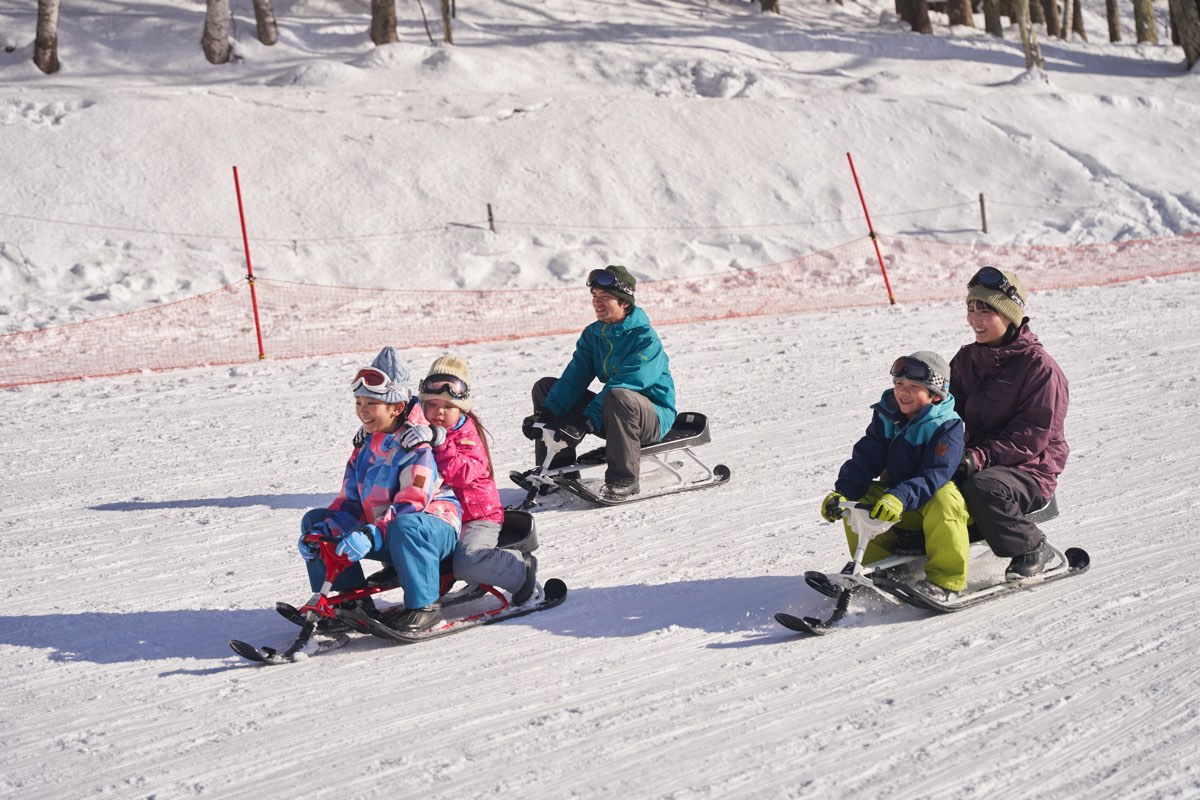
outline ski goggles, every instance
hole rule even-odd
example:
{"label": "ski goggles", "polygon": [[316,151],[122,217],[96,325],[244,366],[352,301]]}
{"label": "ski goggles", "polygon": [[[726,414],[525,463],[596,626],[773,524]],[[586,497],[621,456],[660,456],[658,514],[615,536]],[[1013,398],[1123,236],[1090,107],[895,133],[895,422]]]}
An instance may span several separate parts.
{"label": "ski goggles", "polygon": [[909,357],[900,357],[891,365],[890,374],[895,378],[904,378],[921,384],[945,389],[948,383],[946,379],[923,362]]}
{"label": "ski goggles", "polygon": [[1011,299],[1019,306],[1023,308],[1025,304],[1016,287],[1004,275],[999,269],[989,266],[984,266],[970,280],[967,285],[968,289],[978,285],[1001,292]]}
{"label": "ski goggles", "polygon": [[586,281],[586,287],[591,288],[598,287],[602,289],[615,289],[632,296],[635,290],[627,283],[605,269],[594,269],[589,274]]}
{"label": "ski goggles", "polygon": [[455,399],[462,400],[470,397],[470,391],[467,383],[460,378],[449,374],[434,374],[428,376],[421,381],[419,391],[423,394],[445,394]]}
{"label": "ski goggles", "polygon": [[387,374],[377,368],[367,367],[358,371],[352,380],[350,389],[355,392],[360,386],[371,392],[382,395],[393,389],[399,391],[399,387],[395,384]]}

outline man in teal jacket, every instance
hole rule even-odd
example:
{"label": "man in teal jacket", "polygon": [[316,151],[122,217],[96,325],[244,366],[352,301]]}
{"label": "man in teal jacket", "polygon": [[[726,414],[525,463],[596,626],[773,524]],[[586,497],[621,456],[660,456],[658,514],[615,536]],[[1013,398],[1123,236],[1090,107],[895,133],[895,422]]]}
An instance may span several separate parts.
{"label": "man in teal jacket", "polygon": [[[575,449],[584,436],[592,433],[604,438],[607,468],[602,494],[613,499],[625,499],[639,492],[640,447],[660,440],[671,429],[676,417],[674,382],[669,369],[669,359],[645,312],[635,304],[636,280],[624,266],[609,266],[591,271],[587,280],[597,321],[587,326],[579,337],[573,357],[559,378],[544,377],[532,387],[534,414],[524,420],[523,433],[537,442],[536,451],[539,466],[545,458],[545,447],[534,424],[540,422],[558,429],[557,439],[569,445],[556,456],[551,466],[562,466],[575,462]],[[604,385],[597,394],[589,390],[594,378]]]}

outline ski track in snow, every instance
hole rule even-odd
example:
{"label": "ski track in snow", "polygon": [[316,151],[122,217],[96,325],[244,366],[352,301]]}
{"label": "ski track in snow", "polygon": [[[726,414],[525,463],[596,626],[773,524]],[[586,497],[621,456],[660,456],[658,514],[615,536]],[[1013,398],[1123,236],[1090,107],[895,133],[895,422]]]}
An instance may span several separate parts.
{"label": "ski track in snow", "polygon": [[[893,355],[932,347],[948,357],[968,339],[960,302],[752,319],[664,328],[683,407],[709,414],[714,440],[698,452],[734,473],[728,486],[616,509],[594,509],[553,497],[538,514],[541,577],[564,577],[572,593],[556,610],[430,643],[402,647],[367,638],[301,664],[257,669],[232,655],[226,639],[285,644],[297,630],[273,612],[274,601],[302,602],[309,593],[294,543],[302,511],[331,499],[356,425],[343,382],[360,358],[329,358],[36,386],[0,392],[0,457],[8,467],[0,498],[8,602],[0,620],[0,694],[4,699],[0,794],[26,798],[243,796],[372,797],[671,797],[953,798],[963,796],[1161,798],[1199,794],[1197,660],[1200,544],[1192,534],[1198,460],[1191,438],[1197,417],[1200,333],[1182,322],[1200,302],[1200,278],[1180,278],[1034,295],[1032,325],[1071,379],[1070,461],[1059,490],[1063,515],[1045,527],[1054,543],[1088,549],[1093,568],[1080,577],[943,618],[869,598],[855,602],[842,630],[816,641],[795,638],[771,620],[775,610],[825,614],[832,603],[803,585],[804,569],[838,569],[847,557],[839,528],[821,523],[816,508],[866,422]],[[574,336],[464,347],[480,388],[477,408],[493,434],[498,475],[526,464],[528,445],[517,430],[533,380],[566,362]],[[403,350],[406,363],[420,371],[438,351]],[[974,575],[1002,565],[985,555]],[[501,484],[506,503],[520,491]]]}

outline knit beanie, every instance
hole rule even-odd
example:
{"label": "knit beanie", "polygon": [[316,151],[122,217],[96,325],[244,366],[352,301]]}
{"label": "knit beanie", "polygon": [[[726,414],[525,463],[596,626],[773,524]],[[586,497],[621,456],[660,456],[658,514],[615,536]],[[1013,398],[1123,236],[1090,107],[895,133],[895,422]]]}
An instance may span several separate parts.
{"label": "knit beanie", "polygon": [[[444,355],[435,360],[428,371],[427,377],[438,375],[446,375],[456,377],[462,380],[469,388],[471,379],[470,372],[467,362],[463,359],[452,355]],[[445,393],[429,393],[422,390],[419,395],[422,402],[431,399],[439,399],[450,403],[464,412],[469,412],[472,408],[472,401],[470,397],[462,398],[457,398]]]}
{"label": "knit beanie", "polygon": [[632,293],[636,287],[636,278],[622,265],[609,265],[603,269],[609,273],[629,287],[630,292],[625,292],[615,286],[607,287],[600,287],[604,292],[608,293],[622,302],[629,304],[632,309],[636,304]]}
{"label": "knit beanie", "polygon": [[373,360],[370,366],[379,370],[389,377],[392,383],[385,392],[380,393],[371,391],[365,385],[356,387],[353,393],[355,397],[363,397],[391,404],[402,404],[407,402],[411,396],[409,371],[400,363],[396,352],[392,346],[385,346]]}
{"label": "knit beanie", "polygon": [[915,381],[940,398],[944,399],[950,392],[950,366],[940,355],[932,351],[919,351],[907,356],[908,359],[920,362],[930,369],[930,375],[926,381]]}
{"label": "knit beanie", "polygon": [[967,300],[978,300],[990,306],[1000,314],[1019,328],[1023,323],[1026,316],[1025,305],[1029,294],[1015,272],[1002,272],[1003,276],[1016,291],[1016,295],[1019,301],[1013,299],[1001,289],[991,288],[979,283],[968,288]]}

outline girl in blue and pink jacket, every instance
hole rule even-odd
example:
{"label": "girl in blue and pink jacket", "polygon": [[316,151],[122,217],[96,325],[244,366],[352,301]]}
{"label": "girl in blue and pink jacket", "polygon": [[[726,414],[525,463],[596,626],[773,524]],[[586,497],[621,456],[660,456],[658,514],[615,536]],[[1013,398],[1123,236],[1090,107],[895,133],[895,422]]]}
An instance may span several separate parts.
{"label": "girl in blue and pink jacket", "polygon": [[304,515],[299,549],[307,563],[311,586],[315,592],[325,580],[325,567],[316,545],[304,538],[311,533],[332,535],[340,540],[335,551],[353,562],[335,581],[334,589],[345,590],[365,586],[366,579],[359,561],[365,557],[394,564],[403,590],[406,611],[389,622],[396,628],[424,627],[436,620],[440,610],[436,605],[440,586],[440,562],[454,551],[461,523],[461,507],[452,490],[442,480],[433,454],[428,448],[408,449],[400,441],[411,425],[421,425],[426,422],[416,398],[409,395],[407,370],[399,364],[394,348],[384,347],[370,367],[359,370],[352,384],[357,412],[365,436],[347,461],[340,493],[327,508],[314,509]]}

